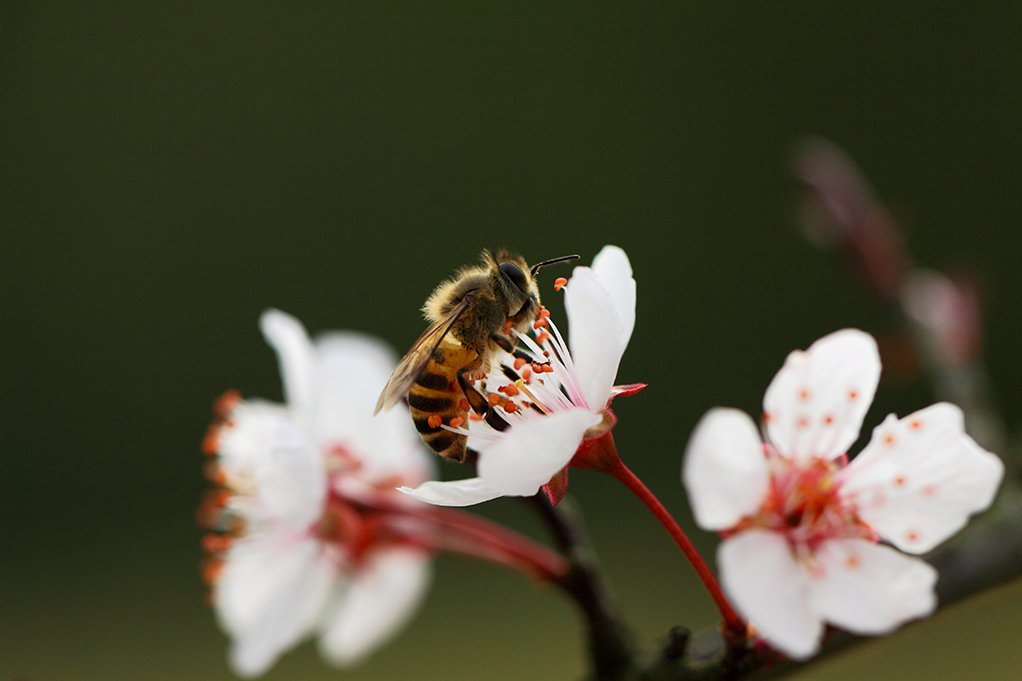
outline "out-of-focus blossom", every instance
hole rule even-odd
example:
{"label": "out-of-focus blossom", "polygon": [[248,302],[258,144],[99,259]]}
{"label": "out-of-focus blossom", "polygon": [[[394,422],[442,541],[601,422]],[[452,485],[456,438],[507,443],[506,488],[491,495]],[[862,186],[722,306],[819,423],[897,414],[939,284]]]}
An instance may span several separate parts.
{"label": "out-of-focus blossom", "polygon": [[904,237],[892,214],[879,199],[867,179],[848,154],[829,140],[818,137],[806,137],[797,146],[793,157],[795,173],[807,186],[801,212],[803,232],[813,242],[823,248],[837,250],[866,285],[881,297],[892,299],[897,297],[912,263],[904,245]]}
{"label": "out-of-focus blossom", "polygon": [[344,666],[356,663],[393,635],[414,613],[430,582],[430,553],[388,520],[390,508],[417,504],[394,490],[398,485],[415,485],[434,476],[432,458],[424,451],[407,415],[398,410],[373,419],[373,388],[386,380],[396,361],[390,350],[377,340],[352,333],[332,333],[311,342],[299,321],[274,309],[263,314],[260,328],[279,357],[286,404],[241,400],[234,392],[218,404],[219,415],[204,445],[211,457],[210,476],[217,484],[201,514],[214,531],[205,540],[212,601],[222,627],[232,640],[228,660],[242,677],[263,674],[281,654],[309,635],[318,635],[321,653],[331,662]]}
{"label": "out-of-focus blossom", "polygon": [[976,360],[980,353],[982,342],[982,331],[980,295],[975,282],[968,279],[954,280],[935,271],[916,267],[909,275],[902,290],[901,300],[905,311],[919,326],[922,333],[921,340],[928,344],[926,355],[953,367],[965,366]]}
{"label": "out-of-focus blossom", "polygon": [[[881,365],[874,338],[858,330],[843,330],[820,339],[804,351],[792,352],[767,389],[764,401],[765,445],[753,420],[742,411],[720,408],[709,411],[697,425],[688,446],[682,476],[699,526],[724,534],[717,554],[722,583],[735,605],[771,645],[793,658],[805,658],[817,652],[825,621],[860,635],[886,634],[904,622],[930,613],[936,607],[936,571],[925,562],[902,553],[924,554],[962,528],[970,515],[989,507],[1004,474],[998,457],[982,449],[965,432],[960,408],[941,402],[898,420],[893,414],[876,427],[868,446],[849,464],[846,451],[857,439],[880,377]],[[877,543],[879,537],[900,550]]]}
{"label": "out-of-focus blossom", "polygon": [[627,254],[616,246],[605,246],[594,259],[591,267],[576,267],[565,287],[565,305],[571,335],[566,344],[544,308],[534,326],[534,338],[523,334],[518,337],[532,359],[506,354],[500,365],[490,373],[485,382],[493,409],[499,412],[502,430],[495,430],[482,421],[471,421],[468,430],[470,448],[479,452],[478,477],[450,482],[429,481],[414,489],[403,488],[404,493],[435,505],[466,506],[502,496],[531,496],[543,486],[555,504],[566,490],[568,464],[599,469],[615,420],[609,404],[616,395],[635,393],[642,385],[614,386],[615,374],[634,327],[636,288]]}

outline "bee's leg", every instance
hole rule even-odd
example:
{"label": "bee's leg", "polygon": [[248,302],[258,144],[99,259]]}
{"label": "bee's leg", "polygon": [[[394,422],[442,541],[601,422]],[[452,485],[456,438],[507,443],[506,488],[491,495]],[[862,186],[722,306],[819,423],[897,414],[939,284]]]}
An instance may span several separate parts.
{"label": "bee's leg", "polygon": [[498,410],[494,409],[490,409],[485,418],[486,421],[489,426],[498,431],[505,431],[510,425],[500,414]]}
{"label": "bee's leg", "polygon": [[522,348],[516,348],[512,354],[517,359],[522,359],[529,363],[539,363],[537,359],[527,350]]}
{"label": "bee's leg", "polygon": [[469,404],[472,410],[478,414],[485,417],[491,409],[487,398],[466,378],[464,369],[457,372],[457,378],[459,385]]}
{"label": "bee's leg", "polygon": [[493,409],[485,396],[464,376],[463,371],[457,373],[459,384],[472,410],[483,417],[487,424],[496,430],[503,431],[509,426],[508,422],[499,414],[497,410]]}
{"label": "bee's leg", "polygon": [[505,336],[497,333],[490,333],[489,340],[506,352],[510,354],[514,353],[515,347],[511,340]]}
{"label": "bee's leg", "polygon": [[515,346],[508,338],[499,334],[494,333],[490,335],[490,340],[506,352],[507,352],[517,359],[521,359],[531,364],[546,364],[548,359],[539,360],[527,349]]}

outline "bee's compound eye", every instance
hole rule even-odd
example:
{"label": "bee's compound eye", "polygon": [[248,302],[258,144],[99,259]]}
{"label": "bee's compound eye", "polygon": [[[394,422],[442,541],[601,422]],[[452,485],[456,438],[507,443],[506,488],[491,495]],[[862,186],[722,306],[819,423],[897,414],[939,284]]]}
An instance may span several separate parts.
{"label": "bee's compound eye", "polygon": [[527,286],[525,274],[518,266],[510,262],[501,262],[499,265],[499,271],[520,289],[525,291]]}

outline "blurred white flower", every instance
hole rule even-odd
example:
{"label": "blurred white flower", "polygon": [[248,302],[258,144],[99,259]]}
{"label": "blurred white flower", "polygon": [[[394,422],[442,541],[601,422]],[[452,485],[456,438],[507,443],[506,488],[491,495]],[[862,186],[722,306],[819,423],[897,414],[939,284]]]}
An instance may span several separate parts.
{"label": "blurred white flower", "polygon": [[206,536],[212,601],[223,629],[232,639],[228,660],[239,675],[250,677],[265,673],[278,656],[311,634],[318,634],[321,653],[335,665],[355,664],[394,634],[413,614],[430,582],[430,553],[390,526],[385,515],[373,515],[377,507],[416,504],[394,490],[397,485],[419,483],[434,476],[432,458],[424,451],[407,415],[398,410],[373,418],[373,388],[386,380],[397,360],[388,348],[375,339],[350,333],[331,333],[311,342],[301,324],[291,316],[272,309],[261,317],[262,332],[279,357],[286,405],[229,397],[220,406],[222,420],[214,424],[205,444],[207,453],[216,455],[213,478],[222,488],[211,498],[223,512],[204,515],[219,522],[222,533]]}
{"label": "blurred white flower", "polygon": [[899,420],[892,414],[875,429],[869,445],[849,464],[845,452],[857,439],[880,377],[881,363],[874,338],[861,331],[848,329],[829,334],[803,351],[792,352],[767,389],[764,400],[765,445],[753,420],[742,411],[718,408],[706,413],[693,432],[686,451],[683,478],[698,525],[724,535],[717,554],[722,583],[735,605],[773,647],[796,659],[815,654],[826,622],[863,636],[887,633],[908,620],[928,615],[936,606],[936,571],[923,561],[876,542],[878,537],[907,553],[924,554],[963,527],[969,516],[990,506],[1003,475],[1003,463],[965,434],[961,409],[949,403],[938,403]]}
{"label": "blurred white flower", "polygon": [[587,444],[609,436],[615,419],[608,406],[614,396],[638,391],[642,386],[613,386],[618,367],[633,330],[635,317],[636,286],[627,254],[616,246],[605,246],[594,259],[591,267],[576,267],[565,287],[565,304],[570,330],[570,343],[565,343],[543,309],[534,327],[535,340],[523,334],[518,337],[536,361],[505,354],[503,363],[488,374],[486,382],[491,404],[509,426],[498,432],[482,422],[469,422],[469,447],[479,452],[478,477],[450,482],[429,481],[414,489],[402,488],[404,493],[431,504],[447,506],[467,506],[502,496],[531,496],[544,486],[555,504],[566,490],[568,463],[585,466],[590,462],[579,460]]}

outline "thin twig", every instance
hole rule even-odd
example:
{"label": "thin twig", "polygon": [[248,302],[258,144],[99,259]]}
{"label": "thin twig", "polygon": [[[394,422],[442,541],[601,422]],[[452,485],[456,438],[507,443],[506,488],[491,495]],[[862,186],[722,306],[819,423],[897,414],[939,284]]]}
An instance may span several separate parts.
{"label": "thin twig", "polygon": [[551,505],[545,495],[541,493],[529,499],[550,530],[558,546],[569,560],[570,568],[566,576],[557,583],[577,602],[587,623],[589,652],[593,666],[591,678],[595,681],[622,681],[635,678],[635,649],[631,632],[621,617],[614,598],[604,577],[596,555],[590,543],[580,515],[568,496],[555,507]]}

